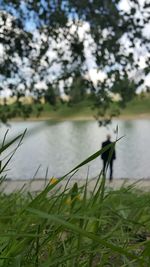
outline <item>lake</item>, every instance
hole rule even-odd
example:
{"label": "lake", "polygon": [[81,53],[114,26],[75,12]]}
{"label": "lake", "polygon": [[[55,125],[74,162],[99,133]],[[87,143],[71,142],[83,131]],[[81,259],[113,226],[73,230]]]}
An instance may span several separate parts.
{"label": "lake", "polygon": [[[109,129],[99,127],[96,121],[75,121],[53,122],[49,121],[27,122],[12,122],[8,135],[8,139],[22,132],[27,128],[27,132],[22,144],[17,151],[9,164],[7,174],[7,178],[16,179],[45,178],[47,172],[48,177],[57,176],[55,177],[60,177],[66,173],[86,158],[100,149],[101,143],[105,140],[107,132],[111,134],[113,140],[117,139],[115,131],[117,125],[119,130],[118,137],[125,136],[116,144],[116,154],[117,158],[114,164],[114,178],[133,178],[137,179],[142,178],[150,178],[150,120],[146,119],[144,120],[114,120],[109,128]],[[76,173],[75,177],[80,178],[86,178],[87,174],[92,178],[99,174],[102,167],[102,163],[100,158],[98,158],[83,168]],[[1,141],[8,127],[2,124],[0,129],[1,133],[0,137]],[[2,157],[1,155],[1,160],[6,154]]]}

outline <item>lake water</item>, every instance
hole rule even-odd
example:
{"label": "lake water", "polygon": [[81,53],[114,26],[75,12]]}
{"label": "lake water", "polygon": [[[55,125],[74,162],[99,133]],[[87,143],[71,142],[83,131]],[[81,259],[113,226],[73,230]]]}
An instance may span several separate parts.
{"label": "lake water", "polygon": [[[111,133],[113,141],[116,137],[114,131],[118,125],[119,132],[118,136],[125,136],[117,143],[116,150],[116,154],[117,158],[114,164],[114,178],[133,178],[137,179],[142,178],[150,178],[150,120],[146,119],[144,120],[133,120],[127,121],[115,120],[108,129],[98,127],[97,121],[75,121],[53,122],[48,121],[32,122],[15,122],[11,123],[11,127],[8,134],[8,139],[22,132],[27,128],[28,132],[24,138],[23,143],[14,156],[9,164],[9,169],[7,172],[7,177],[13,179],[29,179],[34,177],[39,178],[44,178],[48,168],[48,177],[55,176],[59,178],[89,156],[97,151],[101,146],[101,144],[105,139],[107,133]],[[89,176],[94,177],[99,174],[102,167],[102,163],[100,158],[98,158],[83,168],[76,174],[76,177],[82,178],[86,178],[89,169]],[[6,126],[1,126],[0,130],[1,132],[0,139],[2,140],[7,128]]]}

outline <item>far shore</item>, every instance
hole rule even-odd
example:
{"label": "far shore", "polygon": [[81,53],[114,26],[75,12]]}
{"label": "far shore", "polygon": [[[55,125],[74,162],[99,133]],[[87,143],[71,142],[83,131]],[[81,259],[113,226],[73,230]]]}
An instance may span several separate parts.
{"label": "far shore", "polygon": [[[46,120],[55,121],[85,121],[96,120],[94,116],[88,116],[84,115],[80,116],[76,115],[77,116],[69,116],[65,117],[59,116],[61,117],[48,116],[44,116],[40,115],[42,116],[36,117],[30,116],[32,117],[23,120],[23,118],[19,117],[11,119],[10,121],[18,122],[23,121],[48,121]],[[142,113],[140,114],[129,114],[127,115],[123,114],[117,117],[114,117],[113,120],[131,120],[146,119],[150,119],[150,113]]]}
{"label": "far shore", "polygon": [[[45,179],[25,180],[12,180],[6,179],[1,185],[0,190],[7,194],[9,194],[16,191],[26,192],[30,192],[34,193],[41,192],[50,181],[49,179],[45,180]],[[135,188],[138,190],[144,191],[146,192],[150,192],[150,178],[148,179],[141,179],[137,180],[132,178],[130,179],[121,178],[119,179],[115,179],[110,183],[107,178],[106,181],[106,188],[110,189],[119,189],[122,187],[128,187]],[[68,184],[68,188],[71,188],[76,181],[80,187],[81,186],[85,185],[86,180],[80,179],[71,179]],[[88,192],[90,192],[93,190],[97,180],[96,178],[89,180],[88,187]],[[57,185],[57,187],[61,186],[62,190],[65,186],[67,182],[67,179],[64,180]]]}

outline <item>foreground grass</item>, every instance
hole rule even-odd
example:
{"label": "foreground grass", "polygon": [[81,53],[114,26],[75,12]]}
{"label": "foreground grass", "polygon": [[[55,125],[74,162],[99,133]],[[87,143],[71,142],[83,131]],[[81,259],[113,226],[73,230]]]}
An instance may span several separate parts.
{"label": "foreground grass", "polygon": [[0,225],[0,266],[25,266],[29,267],[36,266],[57,266],[65,266],[69,267],[78,266],[150,266],[150,256],[149,252],[150,240],[150,194],[138,192],[131,187],[125,188],[115,191],[111,191],[105,188],[105,179],[101,177],[97,182],[94,192],[88,193],[88,184],[79,189],[77,183],[70,189],[68,184],[62,192],[59,187],[59,183],[55,182],[50,184],[39,194],[35,196],[24,192],[15,192],[9,195],[0,194],[0,204],[1,208]]}

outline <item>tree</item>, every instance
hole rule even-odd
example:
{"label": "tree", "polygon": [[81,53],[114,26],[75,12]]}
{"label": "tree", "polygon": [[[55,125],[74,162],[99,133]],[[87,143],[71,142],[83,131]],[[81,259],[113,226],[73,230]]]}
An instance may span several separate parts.
{"label": "tree", "polygon": [[48,88],[45,93],[44,95],[45,101],[45,102],[50,104],[54,106],[56,106],[57,98],[56,92],[56,88],[53,87],[51,83],[50,85],[49,83]]}
{"label": "tree", "polygon": [[[134,75],[140,68],[140,53],[148,54],[149,48],[149,41],[144,32],[145,27],[147,27],[149,19],[148,4],[147,0],[141,5],[138,0],[129,0],[129,7],[127,11],[121,8],[121,0],[84,0],[80,1],[72,0],[51,0],[47,1],[43,0],[33,0],[29,1],[13,0],[2,0],[1,5],[2,9],[0,22],[2,26],[0,36],[0,42],[3,48],[3,52],[0,62],[1,80],[5,81],[12,94],[18,94],[20,83],[23,85],[22,93],[30,92],[34,95],[39,93],[36,84],[44,80],[46,84],[54,84],[58,85],[62,82],[65,89],[69,95],[75,95],[75,84],[79,84],[81,92],[76,95],[81,96],[90,86],[96,94],[96,107],[101,109],[101,116],[105,115],[109,109],[111,100],[110,91],[120,93],[123,105],[129,100],[128,93],[132,91],[130,98],[133,96],[138,85],[144,82],[143,76],[148,74],[149,68],[149,61],[145,59],[145,67],[143,70],[143,75],[139,81],[131,80],[131,74]],[[98,72],[105,73],[105,78],[98,80],[96,84],[89,75],[91,66]],[[78,75],[77,80],[74,78]]]}

